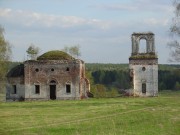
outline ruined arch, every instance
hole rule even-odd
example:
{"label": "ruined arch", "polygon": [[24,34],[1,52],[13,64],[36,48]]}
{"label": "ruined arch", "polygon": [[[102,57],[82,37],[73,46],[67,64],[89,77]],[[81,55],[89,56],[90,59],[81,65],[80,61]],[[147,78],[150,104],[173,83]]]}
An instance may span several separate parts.
{"label": "ruined arch", "polygon": [[135,55],[140,53],[139,49],[140,43],[140,41],[144,39],[146,42],[146,52],[144,53],[155,53],[154,40],[154,34],[150,32],[146,32],[148,33],[133,33],[131,38],[132,40],[132,52],[133,56],[135,53]]}

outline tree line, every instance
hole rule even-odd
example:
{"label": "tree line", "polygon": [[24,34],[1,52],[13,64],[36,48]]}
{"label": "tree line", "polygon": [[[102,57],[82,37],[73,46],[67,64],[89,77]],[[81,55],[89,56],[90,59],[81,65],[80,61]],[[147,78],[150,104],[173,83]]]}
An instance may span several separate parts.
{"label": "tree line", "polygon": [[[130,83],[129,72],[127,71],[107,71],[100,70],[92,72],[92,76],[94,80],[94,84],[101,84],[110,87],[114,87],[118,89],[129,89],[131,88]],[[169,71],[165,70],[166,71],[160,70],[158,72],[158,82],[159,90],[180,90],[180,69],[178,70]]]}
{"label": "tree line", "polygon": [[158,77],[159,90],[180,90],[180,69],[176,69],[178,70],[166,71],[168,70],[162,71],[161,69],[158,73],[158,75],[159,79]]}
{"label": "tree line", "polygon": [[[106,96],[104,97],[119,96],[122,91],[123,90],[130,89],[131,87],[128,64],[101,64],[95,63],[93,64],[86,64],[87,77],[90,79],[91,85],[91,90],[95,97],[99,97]],[[160,64],[159,66],[158,77],[158,83],[159,91],[166,90],[180,90],[180,65],[165,65]]]}
{"label": "tree line", "polygon": [[129,73],[128,71],[118,70],[120,71],[115,70],[109,71],[100,70],[92,72],[92,76],[94,80],[94,83],[97,84],[102,84],[106,86],[113,87],[120,89],[129,89],[130,87],[130,80]]}

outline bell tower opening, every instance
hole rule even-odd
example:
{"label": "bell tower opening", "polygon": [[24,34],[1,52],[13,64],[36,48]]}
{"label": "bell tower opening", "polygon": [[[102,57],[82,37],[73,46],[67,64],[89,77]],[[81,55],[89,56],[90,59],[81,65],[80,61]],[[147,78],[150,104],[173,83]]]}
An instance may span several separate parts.
{"label": "bell tower opening", "polygon": [[147,42],[146,39],[140,39],[139,43],[140,41],[139,48],[139,53],[147,53],[147,48],[146,50],[147,46]]}

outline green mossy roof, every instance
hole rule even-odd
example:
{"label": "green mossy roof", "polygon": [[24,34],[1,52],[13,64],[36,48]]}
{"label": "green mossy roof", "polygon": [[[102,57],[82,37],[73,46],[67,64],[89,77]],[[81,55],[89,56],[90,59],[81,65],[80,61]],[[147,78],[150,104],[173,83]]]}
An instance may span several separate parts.
{"label": "green mossy roof", "polygon": [[130,56],[129,60],[130,59],[157,59],[158,58],[156,54],[151,54],[147,53],[149,54],[145,53],[143,53],[139,54]]}
{"label": "green mossy roof", "polygon": [[70,60],[75,59],[73,57],[66,53],[62,51],[56,50],[52,51],[50,51],[43,54],[36,59],[39,60]]}

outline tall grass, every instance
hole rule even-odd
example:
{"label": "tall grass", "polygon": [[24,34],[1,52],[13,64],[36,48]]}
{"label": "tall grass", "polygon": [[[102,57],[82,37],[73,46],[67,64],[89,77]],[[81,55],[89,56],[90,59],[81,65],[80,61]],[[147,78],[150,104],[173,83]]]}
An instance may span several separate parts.
{"label": "tall grass", "polygon": [[0,81],[0,102],[6,101],[5,100],[6,92],[5,88],[6,89],[5,83],[2,81]]}
{"label": "tall grass", "polygon": [[71,100],[63,101],[50,101],[24,102],[20,102],[0,103],[0,134],[6,135],[11,134],[17,135],[22,134],[55,135],[88,135],[97,135],[95,134],[104,135],[153,135],[151,134],[158,135],[176,135],[180,134],[180,92],[162,92],[159,97],[151,98],[118,98],[98,99],[94,99],[70,101]]}

